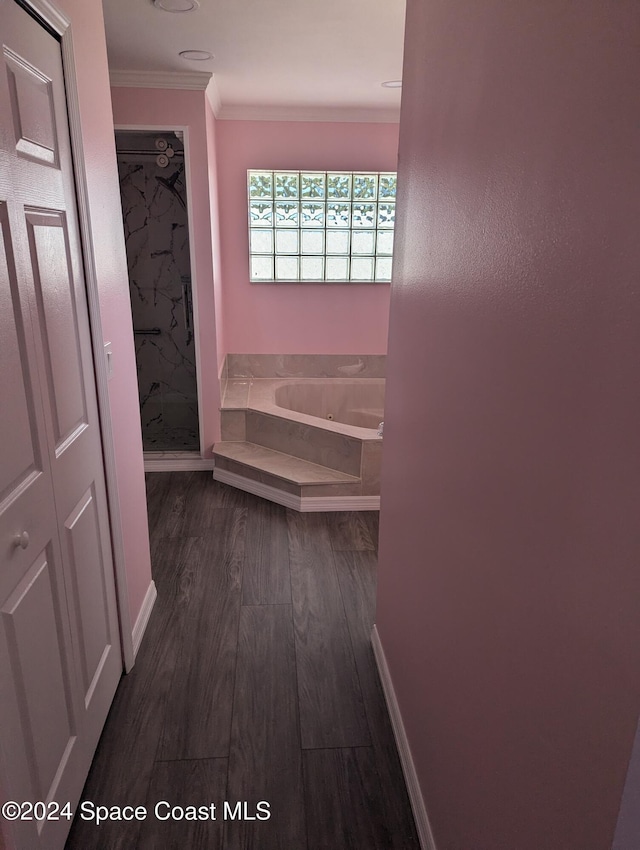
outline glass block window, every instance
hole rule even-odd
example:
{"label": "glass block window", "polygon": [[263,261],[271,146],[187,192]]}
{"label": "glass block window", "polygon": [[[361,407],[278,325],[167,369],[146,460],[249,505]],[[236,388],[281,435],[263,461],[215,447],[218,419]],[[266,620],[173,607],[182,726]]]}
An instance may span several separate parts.
{"label": "glass block window", "polygon": [[396,199],[397,173],[248,170],[248,185],[250,279],[256,282],[388,282],[391,278],[393,239]]}

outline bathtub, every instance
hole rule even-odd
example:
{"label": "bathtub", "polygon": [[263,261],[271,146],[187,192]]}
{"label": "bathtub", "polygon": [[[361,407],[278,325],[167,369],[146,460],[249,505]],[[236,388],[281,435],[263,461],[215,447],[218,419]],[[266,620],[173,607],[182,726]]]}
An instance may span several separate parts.
{"label": "bathtub", "polygon": [[345,380],[341,379],[307,379],[299,382],[290,382],[274,387],[274,403],[276,407],[289,411],[298,413],[327,422],[377,430],[384,414],[384,379]]}
{"label": "bathtub", "polygon": [[[258,488],[250,491],[278,501],[273,492],[279,481],[299,500],[299,510],[376,510],[379,506],[381,450],[383,441],[377,430],[384,417],[385,378],[292,377],[230,378],[226,385],[222,408],[222,441],[214,450],[218,465],[217,479],[250,489],[249,483],[239,481],[242,476],[269,483],[264,492]],[[297,460],[313,464],[315,468],[297,464]],[[278,452],[280,457],[269,457],[269,452]],[[285,499],[282,504],[295,505]],[[255,473],[250,467],[255,460]]]}
{"label": "bathtub", "polygon": [[385,379],[296,378],[292,379],[253,379],[248,388],[247,408],[282,417],[317,428],[366,440],[378,439],[378,428],[384,417]]}

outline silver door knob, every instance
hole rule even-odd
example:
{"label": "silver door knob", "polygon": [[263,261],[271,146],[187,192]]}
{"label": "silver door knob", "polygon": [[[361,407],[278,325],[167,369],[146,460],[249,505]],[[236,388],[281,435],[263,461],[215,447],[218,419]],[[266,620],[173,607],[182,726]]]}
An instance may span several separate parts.
{"label": "silver door knob", "polygon": [[24,550],[27,548],[30,542],[30,536],[26,531],[22,531],[24,532],[14,535],[14,542],[15,546],[20,548]]}

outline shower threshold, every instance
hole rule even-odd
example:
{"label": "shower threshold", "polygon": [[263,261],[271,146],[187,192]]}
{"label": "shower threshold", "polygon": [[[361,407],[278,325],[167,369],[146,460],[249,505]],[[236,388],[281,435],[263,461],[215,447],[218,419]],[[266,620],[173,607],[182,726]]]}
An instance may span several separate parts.
{"label": "shower threshold", "polygon": [[145,472],[162,472],[204,470],[212,470],[214,465],[214,458],[203,458],[198,451],[144,451],[143,456]]}

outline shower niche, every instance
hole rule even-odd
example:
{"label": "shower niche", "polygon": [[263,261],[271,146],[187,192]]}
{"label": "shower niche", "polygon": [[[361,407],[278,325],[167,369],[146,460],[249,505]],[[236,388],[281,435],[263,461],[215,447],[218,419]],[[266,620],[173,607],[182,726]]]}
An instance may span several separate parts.
{"label": "shower niche", "polygon": [[189,238],[184,148],[181,132],[146,132],[116,131],[116,144],[135,342],[138,383],[144,452],[198,452],[200,448]]}

